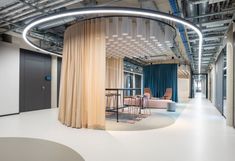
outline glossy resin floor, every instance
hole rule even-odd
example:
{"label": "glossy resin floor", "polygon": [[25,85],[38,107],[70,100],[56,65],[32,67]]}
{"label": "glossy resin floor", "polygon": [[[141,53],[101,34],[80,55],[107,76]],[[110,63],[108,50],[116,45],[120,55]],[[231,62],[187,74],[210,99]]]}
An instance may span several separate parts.
{"label": "glossy resin floor", "polygon": [[19,115],[4,117],[0,117],[0,136],[4,136],[29,137],[47,139],[66,145],[77,151],[83,156],[86,161],[235,161],[235,129],[226,126],[225,120],[210,102],[198,96],[198,97],[190,101],[186,108],[181,114],[174,124],[165,128],[143,131],[102,131],[83,129],[74,129],[63,126],[57,120],[57,109],[46,110],[24,113]]}

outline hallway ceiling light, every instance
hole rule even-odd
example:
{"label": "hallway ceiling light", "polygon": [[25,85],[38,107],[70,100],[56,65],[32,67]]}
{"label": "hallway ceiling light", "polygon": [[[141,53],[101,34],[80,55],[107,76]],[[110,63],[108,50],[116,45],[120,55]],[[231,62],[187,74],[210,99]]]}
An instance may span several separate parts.
{"label": "hallway ceiling light", "polygon": [[27,37],[28,34],[30,30],[38,25],[55,20],[62,18],[73,16],[87,15],[102,14],[108,14],[112,15],[116,14],[119,15],[132,16],[136,16],[144,18],[151,18],[155,19],[172,21],[186,26],[193,30],[198,34],[199,38],[199,45],[198,58],[199,56],[198,63],[198,69],[200,74],[201,68],[201,59],[202,41],[203,37],[201,32],[199,28],[190,22],[186,20],[176,16],[169,14],[161,12],[155,11],[136,8],[118,7],[94,7],[92,8],[81,8],[74,10],[64,12],[55,14],[53,15],[38,19],[27,25],[23,32],[23,38],[27,44],[28,43],[31,46],[45,53],[51,54],[52,55],[61,56],[61,55],[48,51],[37,46],[30,41]]}

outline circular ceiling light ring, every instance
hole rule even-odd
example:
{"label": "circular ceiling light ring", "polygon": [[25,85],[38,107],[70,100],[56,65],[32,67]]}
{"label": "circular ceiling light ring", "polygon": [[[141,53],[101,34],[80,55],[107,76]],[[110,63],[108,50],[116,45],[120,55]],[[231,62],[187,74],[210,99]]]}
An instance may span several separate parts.
{"label": "circular ceiling light ring", "polygon": [[81,8],[60,13],[54,14],[53,15],[37,19],[26,26],[22,34],[25,42],[34,48],[35,48],[45,53],[47,53],[51,55],[61,56],[61,55],[48,51],[37,46],[30,41],[27,37],[29,31],[34,27],[43,23],[62,18],[66,17],[84,15],[105,14],[112,14],[136,16],[144,18],[150,18],[164,20],[172,21],[181,24],[190,28],[196,32],[198,34],[199,38],[199,51],[198,55],[199,59],[198,60],[198,73],[200,73],[201,67],[201,62],[202,42],[202,38],[203,40],[202,34],[199,28],[190,22],[186,20],[176,16],[161,12],[143,9],[138,8],[118,7],[94,7],[90,8]]}

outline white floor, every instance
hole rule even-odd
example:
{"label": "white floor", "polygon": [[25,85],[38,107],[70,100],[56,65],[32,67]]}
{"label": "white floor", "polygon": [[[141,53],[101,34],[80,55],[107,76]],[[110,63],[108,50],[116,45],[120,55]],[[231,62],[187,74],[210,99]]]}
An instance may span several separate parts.
{"label": "white floor", "polygon": [[5,117],[0,118],[0,136],[4,137],[8,136],[41,138],[51,140],[69,146],[77,151],[88,161],[235,161],[235,129],[226,126],[225,120],[209,101],[198,97],[191,101],[176,122],[172,125],[168,127],[160,129],[143,131],[102,131],[83,129],[74,129],[63,126],[57,120],[57,109],[37,111],[38,112],[29,112],[18,115]]}

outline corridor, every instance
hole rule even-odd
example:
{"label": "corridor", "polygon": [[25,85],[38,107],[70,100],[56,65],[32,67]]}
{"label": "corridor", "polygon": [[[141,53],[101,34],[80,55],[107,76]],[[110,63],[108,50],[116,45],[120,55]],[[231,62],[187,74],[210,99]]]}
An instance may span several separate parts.
{"label": "corridor", "polygon": [[57,108],[32,112],[28,112],[17,115],[9,116],[0,118],[0,137],[25,137],[40,138],[54,141],[68,146],[79,152],[87,161],[144,161],[157,161],[155,160],[165,161],[233,161],[233,157],[235,148],[235,132],[233,128],[226,126],[226,121],[212,104],[207,100],[197,95],[197,97],[189,102],[184,110],[174,124],[165,128],[142,131],[103,131],[87,129],[75,129],[67,127],[59,123],[57,116],[58,111]]}

